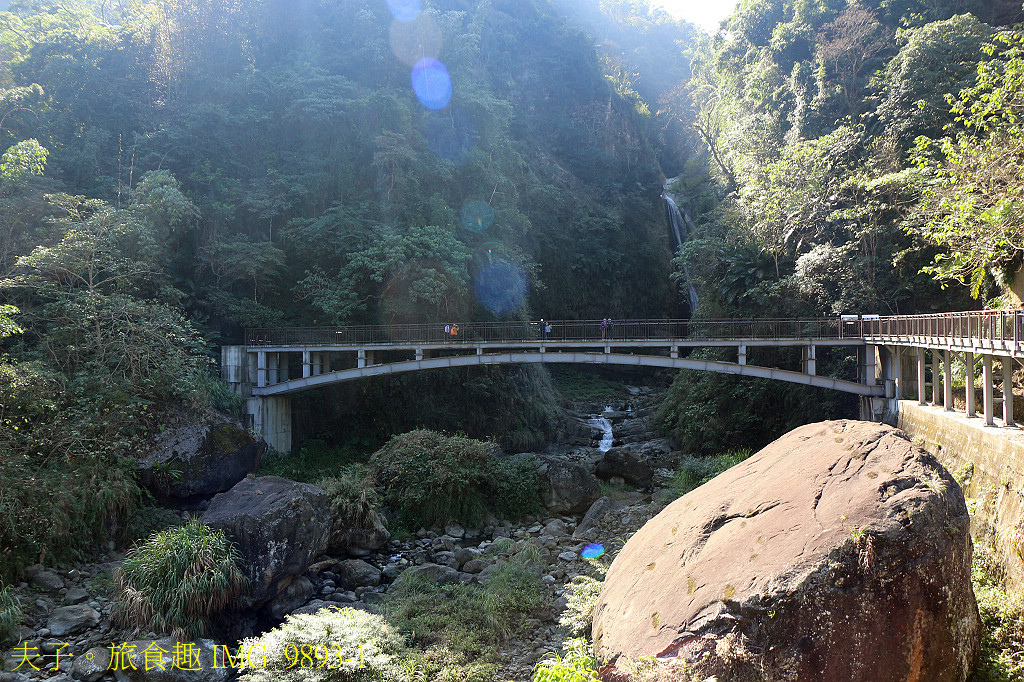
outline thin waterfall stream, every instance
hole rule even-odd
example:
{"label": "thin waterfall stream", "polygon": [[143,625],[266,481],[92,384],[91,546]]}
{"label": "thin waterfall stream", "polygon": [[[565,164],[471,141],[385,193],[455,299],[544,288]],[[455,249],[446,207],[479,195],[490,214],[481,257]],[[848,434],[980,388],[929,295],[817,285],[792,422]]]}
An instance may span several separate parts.
{"label": "thin waterfall stream", "polygon": [[[688,208],[688,199],[677,194],[670,193],[669,188],[676,182],[677,178],[671,178],[666,183],[663,195],[666,202],[667,215],[671,231],[673,253],[677,254],[680,248],[694,230],[694,224]],[[699,302],[698,294],[693,284],[688,268],[684,267],[683,271],[688,289],[688,301],[691,317],[695,315]]]}

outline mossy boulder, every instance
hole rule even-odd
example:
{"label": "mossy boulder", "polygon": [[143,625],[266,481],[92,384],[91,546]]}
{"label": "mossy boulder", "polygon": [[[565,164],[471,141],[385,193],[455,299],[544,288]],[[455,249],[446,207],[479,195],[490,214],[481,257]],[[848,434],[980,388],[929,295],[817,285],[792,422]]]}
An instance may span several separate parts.
{"label": "mossy boulder", "polygon": [[140,481],[159,498],[186,498],[199,495],[211,495],[228,490],[256,468],[267,447],[265,442],[256,438],[238,424],[229,420],[208,416],[168,427],[155,438],[154,448],[139,464]]}

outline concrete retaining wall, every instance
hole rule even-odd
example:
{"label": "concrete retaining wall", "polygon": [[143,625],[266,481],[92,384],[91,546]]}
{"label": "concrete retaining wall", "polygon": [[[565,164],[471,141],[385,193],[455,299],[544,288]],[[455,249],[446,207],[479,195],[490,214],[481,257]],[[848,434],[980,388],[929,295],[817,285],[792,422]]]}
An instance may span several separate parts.
{"label": "concrete retaining wall", "polygon": [[1012,537],[1024,520],[1024,430],[1013,427],[986,427],[981,418],[968,418],[962,413],[949,412],[940,407],[923,406],[911,401],[899,401],[898,426],[920,445],[939,459],[962,485],[972,513],[972,534],[976,540],[991,543],[997,548],[1000,561],[1007,574],[1009,589],[1024,594],[1024,563],[1013,546]]}

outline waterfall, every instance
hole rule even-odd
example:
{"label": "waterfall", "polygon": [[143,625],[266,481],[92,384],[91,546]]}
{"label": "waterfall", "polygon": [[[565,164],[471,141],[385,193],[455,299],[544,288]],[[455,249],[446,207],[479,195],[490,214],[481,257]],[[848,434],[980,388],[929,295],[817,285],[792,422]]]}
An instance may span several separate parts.
{"label": "waterfall", "polygon": [[[676,253],[689,236],[693,229],[693,224],[688,212],[685,208],[685,200],[683,200],[684,210],[680,209],[672,195],[668,191],[668,187],[676,180],[672,178],[666,184],[666,190],[663,196],[666,202],[668,217],[673,239],[673,252]],[[697,292],[692,283],[692,279],[687,268],[684,268],[684,274],[688,288],[688,300],[691,317],[696,314],[699,301]]]}
{"label": "waterfall", "polygon": [[589,423],[594,426],[601,428],[603,433],[602,438],[599,444],[599,450],[603,453],[608,451],[612,446],[613,441],[612,426],[609,420],[601,415],[590,418]]}

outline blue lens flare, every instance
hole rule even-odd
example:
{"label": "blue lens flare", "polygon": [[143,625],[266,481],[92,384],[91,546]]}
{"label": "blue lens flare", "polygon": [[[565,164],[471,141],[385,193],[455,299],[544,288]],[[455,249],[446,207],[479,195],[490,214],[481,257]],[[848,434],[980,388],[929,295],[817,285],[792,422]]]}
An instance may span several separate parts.
{"label": "blue lens flare", "polygon": [[605,552],[604,544],[596,543],[585,545],[581,552],[581,556],[585,559],[595,559],[601,557]]}
{"label": "blue lens flare", "polygon": [[389,36],[392,52],[399,61],[411,67],[424,58],[436,58],[440,55],[443,43],[442,34],[435,20],[428,14],[424,13],[414,20],[409,22],[393,21],[389,31]]}
{"label": "blue lens flare", "polygon": [[433,58],[423,58],[412,68],[411,79],[413,89],[421,103],[427,108],[433,110],[442,109],[449,104],[452,94],[452,86],[449,74],[443,63]]}
{"label": "blue lens flare", "polygon": [[494,314],[501,314],[515,310],[521,307],[525,301],[527,292],[527,278],[521,267],[506,261],[498,260],[483,267],[477,277],[475,284],[475,290],[478,301]]}
{"label": "blue lens flare", "polygon": [[461,164],[467,160],[475,136],[470,117],[460,110],[459,106],[453,106],[443,112],[429,111],[424,114],[421,124],[421,130],[429,147],[438,157],[452,161],[457,164]]}
{"label": "blue lens flare", "polygon": [[494,211],[492,207],[483,201],[478,200],[474,200],[469,202],[463,207],[461,215],[461,221],[462,227],[470,231],[476,232],[480,232],[487,229],[493,223],[494,217]]}
{"label": "blue lens flare", "polygon": [[420,0],[386,0],[389,10],[394,18],[400,21],[407,22],[415,20],[421,11]]}

